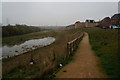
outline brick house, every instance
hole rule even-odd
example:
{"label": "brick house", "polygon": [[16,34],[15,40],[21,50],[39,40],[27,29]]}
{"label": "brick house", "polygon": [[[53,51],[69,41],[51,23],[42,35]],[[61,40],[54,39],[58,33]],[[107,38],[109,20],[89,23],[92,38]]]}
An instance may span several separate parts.
{"label": "brick house", "polygon": [[111,24],[111,19],[108,17],[106,17],[100,21],[100,27],[106,29],[104,28],[109,28],[109,27]]}
{"label": "brick house", "polygon": [[111,25],[120,26],[120,13],[116,14],[114,14],[111,18]]}

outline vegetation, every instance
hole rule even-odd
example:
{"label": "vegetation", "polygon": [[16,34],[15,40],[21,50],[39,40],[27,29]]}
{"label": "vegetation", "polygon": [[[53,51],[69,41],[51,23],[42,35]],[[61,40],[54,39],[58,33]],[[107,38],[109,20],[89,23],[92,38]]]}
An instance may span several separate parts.
{"label": "vegetation", "polygon": [[[60,30],[55,30],[43,31],[31,33],[17,36],[7,37],[3,38],[3,43],[6,44],[11,44],[18,43],[23,41],[24,42],[26,40],[36,38],[41,38],[49,36],[57,38],[56,39],[56,41],[52,44],[48,46],[42,47],[30,52],[17,56],[6,59],[3,59],[3,75],[4,77],[2,78],[18,78],[20,77],[16,75],[20,74],[22,79],[26,77],[31,78],[40,77],[47,74],[52,71],[56,69],[59,65],[61,62],[63,65],[66,59],[66,54],[67,50],[66,48],[67,42],[72,40],[81,34],[77,34],[73,36],[72,36],[73,34],[79,31],[79,29],[73,29],[69,30],[65,29],[64,30],[62,29],[58,29]],[[33,59],[35,60],[35,64],[32,66],[36,66],[40,69],[38,71],[34,70],[35,67],[32,67],[30,70],[32,70],[33,68],[34,73],[34,74],[30,75],[32,74],[27,75],[29,72],[29,69],[26,69],[29,68],[29,65],[30,55],[33,55]],[[26,76],[22,75],[22,72],[18,71],[22,69],[18,67],[21,67],[21,65],[23,69],[24,67],[25,69],[24,71],[25,75]],[[10,67],[7,67],[8,66]]]}
{"label": "vegetation", "polygon": [[[79,47],[78,45],[73,52],[74,53],[71,53],[69,57],[64,60],[64,58],[61,58],[61,62],[62,66],[60,66],[53,71],[43,77],[44,80],[53,80],[53,78],[54,78],[56,73],[60,71],[64,66],[68,64],[75,59],[73,57],[76,51]],[[65,70],[63,70],[63,72],[68,72]]]}
{"label": "vegetation", "polygon": [[[109,29],[91,28],[78,28],[76,29],[72,29],[66,30],[68,29],[62,30],[52,30],[44,32],[36,32],[22,35],[10,37],[3,38],[3,43],[5,44],[10,43],[8,44],[12,44],[16,42],[19,43],[19,42],[23,42],[26,40],[36,38],[40,38],[44,37],[51,36],[56,38],[56,41],[52,44],[48,46],[41,48],[31,52],[27,52],[30,53],[28,54],[23,54],[19,56],[10,58],[6,60],[3,60],[3,70],[7,70],[5,72],[8,70],[7,74],[3,75],[5,79],[6,78],[10,78],[10,76],[13,78],[19,78],[18,74],[19,75],[20,74],[22,78],[28,77],[26,78],[37,77],[41,77],[41,73],[47,72],[45,75],[48,74],[46,77],[49,79],[55,76],[55,73],[59,71],[62,67],[58,67],[61,62],[63,65],[67,64],[74,59],[72,59],[72,56],[66,59],[66,43],[71,40],[78,36],[78,34],[74,36],[72,36],[75,32],[80,31],[85,31],[89,33],[90,42],[92,46],[92,48],[95,52],[97,57],[98,56],[99,57],[101,66],[110,77],[114,78],[118,78],[120,75],[119,68],[119,64],[120,62],[118,62],[119,56],[120,58],[118,51],[119,39],[120,35],[117,33],[120,31],[113,29]],[[30,74],[32,73],[29,71],[29,66],[24,65],[27,64],[24,62],[29,61],[29,55],[30,54],[31,54],[35,55],[33,56],[36,63],[32,68],[31,66],[30,70],[33,71],[34,74]],[[12,69],[9,71],[7,66],[8,66],[10,66],[8,67]],[[22,65],[22,68],[17,66]],[[44,65],[43,61],[47,63]],[[20,70],[23,70],[23,72],[21,71],[20,73]],[[12,66],[14,69],[11,68]],[[55,67],[52,66],[56,65],[55,66]],[[22,73],[24,72],[25,74]],[[6,66],[4,65],[8,65]],[[24,63],[21,63],[22,62]],[[18,63],[20,64],[17,64]],[[12,64],[14,65],[11,65]]]}
{"label": "vegetation", "polygon": [[30,33],[26,34],[13,36],[7,37],[3,37],[2,40],[2,45],[6,45],[4,44],[9,45],[11,45],[20,44],[27,40],[33,39],[36,38],[40,38],[50,36],[54,34],[54,31],[51,30],[47,32],[46,30],[46,32],[42,31]]}
{"label": "vegetation", "polygon": [[[12,74],[8,74],[4,76],[3,75],[3,79],[12,78],[24,78],[22,77],[27,78],[28,78],[40,71],[40,68],[37,66],[30,65],[29,67],[21,66],[20,66],[16,68],[10,72]],[[31,76],[28,76],[29,75]]]}
{"label": "vegetation", "polygon": [[4,26],[2,26],[2,36],[5,37],[11,36],[20,35],[28,33],[40,31],[40,28],[31,26],[23,25],[16,24],[15,26],[10,25]]}
{"label": "vegetation", "polygon": [[119,62],[120,64],[119,59],[120,56],[118,50],[119,50],[118,47],[120,39],[119,41],[120,34],[119,36],[118,31],[119,30],[111,29],[107,29],[91,28],[82,28],[84,29],[80,29],[89,33],[90,42],[92,46],[92,49],[96,52],[96,56],[98,56],[100,60],[101,65],[105,71],[107,75],[108,75],[113,78],[117,78],[120,77],[119,66]]}

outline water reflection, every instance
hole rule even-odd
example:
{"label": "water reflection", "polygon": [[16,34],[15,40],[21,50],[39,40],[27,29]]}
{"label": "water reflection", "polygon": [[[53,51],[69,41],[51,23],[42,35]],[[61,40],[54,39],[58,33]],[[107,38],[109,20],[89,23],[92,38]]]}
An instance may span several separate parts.
{"label": "water reflection", "polygon": [[2,53],[2,57],[5,58],[12,56],[18,55],[23,53],[39,48],[37,47],[41,47],[49,45],[55,41],[55,38],[51,37],[45,37],[47,38],[38,39],[34,39],[26,41],[23,43],[19,45],[9,46],[4,46],[1,48],[0,49]]}

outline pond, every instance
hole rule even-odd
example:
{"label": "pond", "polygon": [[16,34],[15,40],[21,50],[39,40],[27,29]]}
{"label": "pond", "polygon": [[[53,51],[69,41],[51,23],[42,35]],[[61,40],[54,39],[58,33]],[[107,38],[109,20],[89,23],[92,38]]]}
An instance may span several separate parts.
{"label": "pond", "polygon": [[37,48],[46,46],[52,44],[55,40],[55,38],[53,37],[44,37],[46,38],[38,39],[34,39],[26,41],[25,42],[18,45],[11,46],[5,45],[1,47],[0,48],[0,52],[2,52],[2,58],[5,58],[17,55],[31,51],[37,49]]}

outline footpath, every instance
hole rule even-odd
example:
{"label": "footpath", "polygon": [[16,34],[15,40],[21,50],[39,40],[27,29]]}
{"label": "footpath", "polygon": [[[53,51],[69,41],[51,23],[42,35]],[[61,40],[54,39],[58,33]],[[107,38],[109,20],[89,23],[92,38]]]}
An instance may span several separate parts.
{"label": "footpath", "polygon": [[108,78],[107,75],[106,76],[99,65],[99,61],[97,56],[95,56],[95,54],[93,50],[92,51],[91,46],[89,42],[89,38],[88,33],[84,33],[84,36],[79,45],[79,49],[78,49],[73,57],[74,58],[73,61],[69,63],[69,64],[65,66],[57,73],[55,78]]}

